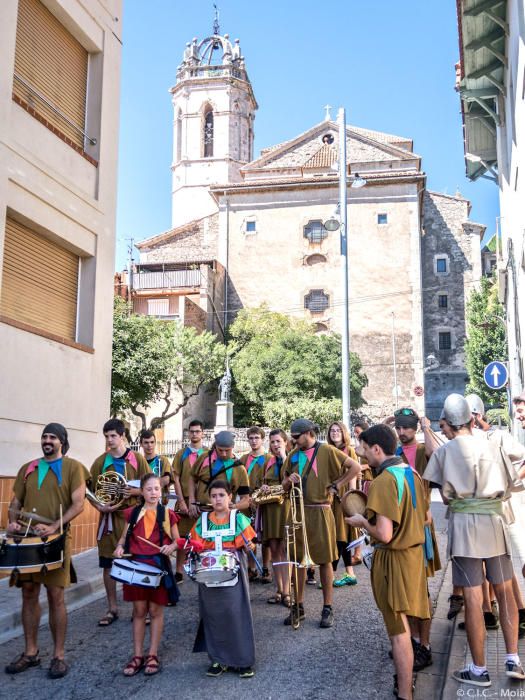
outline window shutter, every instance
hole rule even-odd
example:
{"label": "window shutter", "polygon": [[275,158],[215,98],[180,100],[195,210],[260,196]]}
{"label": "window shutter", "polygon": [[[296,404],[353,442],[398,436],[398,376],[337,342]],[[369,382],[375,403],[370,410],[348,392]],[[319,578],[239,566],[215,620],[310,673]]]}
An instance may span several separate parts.
{"label": "window shutter", "polygon": [[[15,73],[13,85],[13,93],[79,147],[84,148],[84,135],[78,130],[85,131],[85,121],[88,59],[88,52],[64,27],[48,9],[38,0],[19,0],[15,58]],[[48,105],[35,93],[38,93],[62,114],[64,118]],[[71,125],[68,120],[76,126]]]}
{"label": "window shutter", "polygon": [[0,300],[0,313],[9,318],[72,341],[76,340],[76,327],[79,257],[16,221],[8,217],[6,221],[6,229],[1,293]]}

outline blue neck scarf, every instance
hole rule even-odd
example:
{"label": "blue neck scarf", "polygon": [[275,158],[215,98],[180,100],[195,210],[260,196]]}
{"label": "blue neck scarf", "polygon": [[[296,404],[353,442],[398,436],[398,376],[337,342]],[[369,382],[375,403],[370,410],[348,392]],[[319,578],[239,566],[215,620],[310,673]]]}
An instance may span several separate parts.
{"label": "blue neck scarf", "polygon": [[38,461],[38,490],[40,490],[43,482],[47,475],[50,469],[54,473],[57,479],[59,487],[62,485],[62,458],[49,462],[42,458]]}

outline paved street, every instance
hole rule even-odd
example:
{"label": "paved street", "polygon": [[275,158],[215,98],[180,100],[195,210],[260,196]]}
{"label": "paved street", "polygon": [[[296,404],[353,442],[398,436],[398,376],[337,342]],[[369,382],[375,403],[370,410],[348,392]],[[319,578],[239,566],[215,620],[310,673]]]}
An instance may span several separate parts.
{"label": "paved street", "polygon": [[[265,602],[273,587],[260,585],[252,586],[252,603],[257,643],[256,678],[243,680],[230,673],[216,680],[203,675],[208,664],[207,655],[191,653],[197,619],[197,586],[187,580],[181,588],[182,596],[177,608],[166,609],[166,626],[162,651],[163,672],[151,679],[141,675],[126,679],[120,671],[131,654],[130,605],[121,605],[121,619],[108,629],[97,628],[96,621],[105,611],[104,600],[99,600],[71,614],[67,650],[71,671],[64,680],[50,681],[43,669],[32,669],[19,676],[3,676],[0,691],[1,698],[53,698],[81,700],[104,698],[108,700],[121,697],[155,699],[175,694],[179,698],[215,698],[219,692],[222,697],[251,698],[332,698],[336,697],[382,699],[392,698],[392,663],[388,656],[389,643],[371,593],[368,571],[362,566],[356,568],[359,585],[335,590],[335,607],[336,621],[333,629],[321,630],[318,625],[322,604],[321,591],[307,586],[306,610],[308,619],[297,632],[281,625],[286,613],[284,607],[270,606]],[[23,647],[20,638],[0,646],[0,663],[1,667]],[[441,552],[444,544],[443,506],[435,502],[434,507]],[[42,629],[40,643],[44,670],[49,665],[49,632]],[[436,599],[441,577],[432,580],[432,596]]]}

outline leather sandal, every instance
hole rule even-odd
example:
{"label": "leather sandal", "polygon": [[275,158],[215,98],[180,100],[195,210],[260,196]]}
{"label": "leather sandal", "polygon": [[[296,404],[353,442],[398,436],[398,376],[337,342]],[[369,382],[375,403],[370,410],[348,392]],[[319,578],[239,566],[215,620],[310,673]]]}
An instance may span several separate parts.
{"label": "leather sandal", "polygon": [[282,596],[282,602],[281,600],[282,605],[288,608],[291,608],[291,596],[287,594],[286,594]]}
{"label": "leather sandal", "polygon": [[39,666],[41,662],[38,650],[35,655],[27,655],[22,653],[5,667],[5,672],[8,674],[15,674],[23,672],[29,669],[29,668]]}
{"label": "leather sandal", "polygon": [[98,625],[104,627],[110,626],[114,622],[119,618],[118,612],[109,610],[104,617],[103,617],[98,621]]}
{"label": "leather sandal", "polygon": [[50,667],[48,673],[49,678],[58,679],[64,677],[68,672],[68,667],[64,659],[60,659],[56,657],[54,657],[51,662]]}
{"label": "leather sandal", "polygon": [[144,656],[133,656],[123,670],[123,675],[128,676],[126,677],[131,677],[137,674],[144,666]]}
{"label": "leather sandal", "polygon": [[147,655],[145,659],[144,674],[145,675],[149,676],[157,674],[160,670],[160,663],[159,659],[157,655]]}
{"label": "leather sandal", "polygon": [[275,605],[276,604],[282,604],[283,597],[281,593],[282,592],[276,592],[274,595],[267,599],[267,603]]}

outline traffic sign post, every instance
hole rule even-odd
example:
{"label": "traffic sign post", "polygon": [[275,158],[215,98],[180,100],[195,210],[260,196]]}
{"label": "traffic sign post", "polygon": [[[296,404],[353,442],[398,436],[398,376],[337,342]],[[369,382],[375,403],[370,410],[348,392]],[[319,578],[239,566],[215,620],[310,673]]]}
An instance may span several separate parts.
{"label": "traffic sign post", "polygon": [[502,389],[507,384],[508,378],[508,370],[505,363],[498,361],[494,361],[485,366],[483,375],[485,383],[490,389],[497,390]]}

